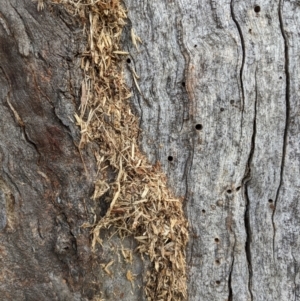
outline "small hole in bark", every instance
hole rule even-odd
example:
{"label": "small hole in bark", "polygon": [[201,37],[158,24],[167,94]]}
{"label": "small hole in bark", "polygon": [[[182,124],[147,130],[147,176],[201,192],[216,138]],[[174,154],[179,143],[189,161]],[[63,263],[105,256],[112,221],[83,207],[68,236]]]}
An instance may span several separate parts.
{"label": "small hole in bark", "polygon": [[224,110],[224,108],[220,108],[220,111],[223,112]]}
{"label": "small hole in bark", "polygon": [[198,45],[194,45],[194,48],[198,47],[196,46]]}
{"label": "small hole in bark", "polygon": [[216,238],[214,239],[217,244],[219,242],[219,238]]}
{"label": "small hole in bark", "polygon": [[252,29],[249,29],[249,33],[251,34],[252,33]]}
{"label": "small hole in bark", "polygon": [[69,247],[65,247],[62,249],[67,250],[69,249]]}
{"label": "small hole in bark", "polygon": [[282,79],[281,75],[279,78],[280,79]]}
{"label": "small hole in bark", "polygon": [[206,213],[206,209],[205,211],[203,208],[202,213]]}
{"label": "small hole in bark", "polygon": [[126,58],[128,59],[126,60],[128,64],[131,63],[131,59],[130,58]]}
{"label": "small hole in bark", "polygon": [[233,193],[232,192],[232,190],[228,189],[227,192],[229,194]]}
{"label": "small hole in bark", "polygon": [[222,200],[218,200],[217,202],[217,206],[221,207],[223,205],[223,201]]}
{"label": "small hole in bark", "polygon": [[259,13],[261,9],[260,6],[256,5],[254,8],[254,11],[257,13]]}
{"label": "small hole in bark", "polygon": [[216,260],[215,263],[218,265],[220,265],[220,260]]}
{"label": "small hole in bark", "polygon": [[234,104],[234,100],[230,100],[230,104],[234,105],[232,104]]}
{"label": "small hole in bark", "polygon": [[182,86],[185,87],[185,82],[182,82]]}
{"label": "small hole in bark", "polygon": [[198,124],[195,126],[196,130],[202,130],[203,127],[202,124]]}
{"label": "small hole in bark", "polygon": [[239,191],[241,187],[242,186],[240,186],[236,188],[236,191]]}
{"label": "small hole in bark", "polygon": [[171,161],[169,162],[173,161],[173,156],[168,156],[168,161]]}
{"label": "small hole in bark", "polygon": [[220,285],[220,281],[217,280],[216,283],[218,285]]}
{"label": "small hole in bark", "polygon": [[271,199],[268,200],[269,203],[273,203],[273,200]]}

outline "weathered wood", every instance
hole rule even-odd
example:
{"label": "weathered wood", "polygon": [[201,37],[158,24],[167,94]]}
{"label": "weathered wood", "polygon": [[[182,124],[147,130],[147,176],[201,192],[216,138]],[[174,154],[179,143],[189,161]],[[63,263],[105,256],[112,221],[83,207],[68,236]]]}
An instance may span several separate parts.
{"label": "weathered wood", "polygon": [[300,298],[299,265],[300,260],[299,255],[299,232],[300,228],[299,209],[299,168],[300,164],[299,151],[299,88],[300,84],[299,79],[299,32],[300,10],[299,1],[281,1],[280,22],[280,26],[284,40],[285,50],[285,65],[286,77],[280,76],[286,80],[286,119],[283,154],[284,156],[282,161],[281,172],[280,185],[275,198],[275,211],[273,217],[275,231],[274,234],[274,256],[276,261],[277,291],[282,300],[297,300]]}
{"label": "weathered wood", "polygon": [[[297,96],[298,86],[297,29],[299,17],[299,4],[294,1],[265,1],[261,3],[250,1],[204,1],[125,1],[129,12],[130,24],[143,39],[143,44],[138,52],[128,43],[132,64],[141,78],[140,85],[143,96],[135,90],[134,101],[141,117],[142,136],[141,145],[152,161],[160,161],[169,178],[169,182],[178,195],[185,196],[187,214],[190,225],[190,244],[188,249],[189,277],[189,300],[297,300],[299,259],[296,252],[298,245],[296,234],[299,226],[297,209],[299,164],[297,136]],[[174,160],[168,163],[168,156],[173,156]]]}
{"label": "weathered wood", "polygon": [[[190,224],[190,241],[188,249],[189,300],[298,300],[300,295],[298,236],[300,230],[299,207],[299,108],[299,33],[300,7],[298,1],[281,0],[257,2],[243,0],[207,0],[133,1],[125,0],[129,19],[123,39],[124,47],[130,54],[126,74],[127,82],[134,92],[132,101],[140,120],[141,128],[140,145],[152,163],[160,162],[176,195],[184,197],[186,213]],[[120,260],[117,250],[120,245],[118,240],[104,240],[104,245],[93,255],[90,249],[89,230],[81,228],[82,223],[104,215],[106,209],[103,200],[97,203],[91,200],[96,170],[92,144],[80,154],[77,147],[80,134],[72,118],[80,103],[82,77],[79,55],[85,48],[86,38],[83,34],[82,25],[57,5],[39,13],[31,0],[2,0],[0,6],[0,102],[1,110],[0,133],[0,292],[3,300],[92,300],[102,290],[104,300],[142,300],[142,287],[143,265],[136,256],[133,267]],[[133,289],[125,276],[129,269],[140,276]],[[130,39],[132,27],[143,42],[137,50]],[[104,266],[113,259],[114,263],[109,269],[115,274],[112,279],[101,270],[101,262]],[[140,93],[132,79],[133,68],[141,78],[139,82]],[[134,250],[134,242],[130,239],[124,244]]]}

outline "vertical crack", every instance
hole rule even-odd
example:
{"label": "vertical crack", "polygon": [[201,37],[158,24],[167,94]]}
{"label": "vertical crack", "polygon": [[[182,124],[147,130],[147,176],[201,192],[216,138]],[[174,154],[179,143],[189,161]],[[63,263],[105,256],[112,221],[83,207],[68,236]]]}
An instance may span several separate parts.
{"label": "vertical crack", "polygon": [[234,255],[236,243],[236,238],[234,233],[234,235],[235,239],[233,249],[233,257],[230,269],[228,283],[228,289],[229,293],[227,301],[228,299],[228,301],[232,301],[233,299],[232,282],[232,275],[234,264],[235,259]]}
{"label": "vertical crack", "polygon": [[[257,91],[256,89],[255,107],[253,127],[253,131],[251,143],[251,149],[248,160],[247,164],[247,168],[243,180],[245,194],[246,206],[245,214],[244,218],[245,222],[246,237],[245,250],[248,266],[249,276],[248,284],[248,288],[252,301],[253,297],[251,289],[252,283],[252,272],[251,251],[250,247],[251,239],[251,231],[249,217],[249,199],[248,194],[247,187],[246,183],[250,180],[251,175],[251,171],[250,167],[252,160],[255,147],[256,127],[256,117],[257,95]],[[243,127],[243,118],[245,102],[245,96],[243,78],[243,74],[245,62],[245,44],[243,35],[242,30],[235,15],[234,10],[234,0],[231,0],[230,5],[231,17],[236,26],[240,37],[242,50],[242,62],[239,74],[241,90],[241,101],[242,99],[241,110],[242,114],[241,119],[241,131]],[[234,252],[233,257],[228,283],[228,287],[229,293],[228,300],[232,301],[233,297],[232,286],[232,274],[234,263]],[[255,74],[255,81],[256,79],[256,72]]]}
{"label": "vertical crack", "polygon": [[247,167],[243,181],[245,189],[245,196],[246,206],[244,218],[245,228],[246,232],[246,236],[245,251],[248,264],[249,276],[248,285],[248,289],[252,300],[253,300],[253,296],[251,288],[252,288],[252,278],[253,274],[252,269],[251,246],[251,229],[249,211],[250,201],[248,193],[248,187],[247,183],[251,180],[251,166],[255,149],[256,133],[257,108],[257,100],[258,96],[257,85],[257,68],[255,74],[255,99],[254,110],[253,131],[251,141],[251,149],[247,163]]}
{"label": "vertical crack", "polygon": [[12,86],[9,78],[4,69],[0,66],[0,68],[6,78],[9,89],[6,96],[6,100],[7,106],[11,111],[13,114],[15,121],[22,130],[23,136],[26,142],[32,146],[36,151],[39,157],[38,161],[39,163],[41,155],[40,153],[37,146],[29,137],[26,131],[25,125],[22,119],[17,111],[14,107],[11,102]]}
{"label": "vertical crack", "polygon": [[[185,203],[184,210],[187,217],[188,215],[188,221],[192,220],[191,219],[189,215],[189,212],[187,208],[187,203],[189,196],[189,175],[191,171],[193,164],[194,157],[195,143],[194,139],[192,139],[192,148],[190,151],[189,158],[188,156],[187,161],[185,165],[184,176],[183,181],[185,177],[185,181],[186,187],[185,195],[184,200],[185,198]],[[197,236],[194,232],[194,228],[192,227],[190,227],[192,233],[193,231],[193,233],[190,237],[191,242],[189,264],[190,268],[192,266],[193,254],[195,238],[197,238]]]}
{"label": "vertical crack", "polygon": [[[188,120],[190,117],[190,111],[192,107],[193,105],[194,107],[195,97],[194,92],[191,85],[192,85],[192,81],[190,71],[191,57],[191,53],[190,51],[185,44],[184,39],[184,34],[185,36],[184,30],[183,21],[176,18],[177,29],[178,35],[177,34],[178,39],[177,39],[180,50],[185,60],[184,68],[183,73],[184,83],[183,90],[186,92],[187,96],[183,93],[183,103],[184,105],[182,121],[182,128],[184,123],[184,122]],[[180,14],[183,14],[182,10]]]}
{"label": "vertical crack", "polygon": [[[245,96],[244,91],[243,77],[243,73],[245,62],[245,46],[244,39],[241,28],[236,18],[233,7],[233,0],[231,0],[230,6],[231,14],[233,20],[236,26],[240,37],[242,50],[242,62],[240,70],[240,80],[242,96],[242,115],[244,111]],[[242,119],[243,121],[243,118]]]}
{"label": "vertical crack", "polygon": [[228,288],[229,292],[228,301],[232,301],[233,300],[232,297],[233,299],[232,288],[232,274],[234,262],[234,257],[233,259],[230,271],[228,283]]}
{"label": "vertical crack", "polygon": [[283,140],[282,159],[281,161],[280,180],[277,190],[276,195],[274,202],[274,207],[272,215],[273,235],[273,257],[274,259],[275,245],[275,241],[276,231],[274,219],[278,199],[280,190],[283,180],[283,174],[285,162],[287,142],[288,129],[290,117],[290,87],[289,64],[289,53],[288,40],[284,28],[282,16],[282,0],[279,1],[278,11],[279,21],[281,33],[284,41],[285,63],[286,85],[286,92],[285,96],[286,102],[286,114],[284,134]]}
{"label": "vertical crack", "polygon": [[[248,191],[246,183],[245,184],[245,190],[246,208],[244,218],[245,227],[246,233],[246,237],[245,250],[248,266],[249,276],[248,285],[248,289],[251,297],[251,301],[253,300],[252,287],[252,278],[253,274],[252,269],[251,248],[251,232],[249,214],[249,200]],[[249,180],[248,178],[247,182]],[[249,172],[250,174],[250,169]]]}

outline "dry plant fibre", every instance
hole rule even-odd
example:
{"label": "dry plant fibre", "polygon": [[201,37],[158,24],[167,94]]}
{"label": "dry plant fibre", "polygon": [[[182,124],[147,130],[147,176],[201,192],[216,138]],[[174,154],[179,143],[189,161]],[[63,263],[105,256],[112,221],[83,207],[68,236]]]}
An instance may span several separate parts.
{"label": "dry plant fibre", "polygon": [[[81,139],[79,148],[83,148],[85,144],[91,141],[99,146],[99,150],[95,154],[98,170],[98,174],[93,197],[95,202],[104,196],[110,201],[109,208],[105,216],[93,225],[85,224],[84,227],[91,227],[93,236],[92,246],[102,242],[99,235],[101,229],[113,226],[118,230],[119,236],[132,235],[138,243],[137,251],[142,255],[147,255],[151,263],[151,269],[147,271],[145,287],[145,293],[147,301],[181,301],[187,299],[185,250],[188,239],[188,225],[182,207],[182,200],[174,197],[168,188],[166,179],[158,163],[154,166],[149,164],[145,156],[138,149],[138,119],[131,111],[129,100],[131,95],[124,82],[122,69],[125,52],[119,49],[122,31],[126,23],[126,12],[120,0],[55,0],[51,3],[63,4],[67,11],[83,22],[87,33],[88,39],[86,50],[82,55],[82,61],[81,65],[84,75],[82,86],[81,103],[79,113],[75,117],[81,131]],[[115,174],[113,180],[108,180],[108,172]],[[41,9],[42,2],[38,0]]]}

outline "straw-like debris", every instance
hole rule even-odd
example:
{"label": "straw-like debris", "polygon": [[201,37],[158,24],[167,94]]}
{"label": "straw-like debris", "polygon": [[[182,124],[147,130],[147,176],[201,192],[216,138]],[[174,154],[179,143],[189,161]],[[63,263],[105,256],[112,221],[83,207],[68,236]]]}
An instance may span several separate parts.
{"label": "straw-like debris", "polygon": [[[107,194],[110,204],[109,208],[105,216],[96,225],[84,225],[92,227],[93,235],[93,248],[97,242],[101,242],[99,234],[101,229],[113,226],[118,230],[120,235],[133,235],[138,244],[137,251],[148,256],[152,264],[152,268],[147,273],[147,281],[145,285],[145,292],[147,300],[155,301],[164,300],[180,301],[187,299],[185,249],[188,239],[187,221],[184,217],[181,200],[172,196],[167,187],[167,181],[158,163],[154,167],[148,163],[146,157],[139,151],[137,139],[138,133],[138,118],[132,114],[129,101],[130,94],[123,80],[122,64],[125,53],[120,50],[120,39],[126,18],[126,12],[120,0],[54,0],[54,2],[63,4],[68,11],[77,16],[83,21],[88,35],[88,44],[86,50],[82,55],[82,67],[85,77],[82,87],[80,113],[74,117],[81,129],[81,136],[80,148],[90,141],[98,144],[100,151],[94,154],[97,160],[99,177],[95,184],[95,189],[93,197],[95,201]],[[114,181],[108,181],[108,174],[114,174]],[[135,45],[138,38],[133,31]],[[133,281],[134,277],[130,277],[126,275]]]}

